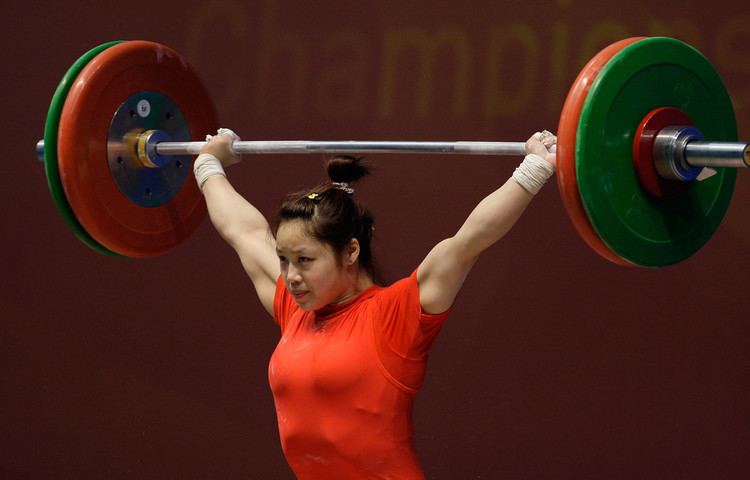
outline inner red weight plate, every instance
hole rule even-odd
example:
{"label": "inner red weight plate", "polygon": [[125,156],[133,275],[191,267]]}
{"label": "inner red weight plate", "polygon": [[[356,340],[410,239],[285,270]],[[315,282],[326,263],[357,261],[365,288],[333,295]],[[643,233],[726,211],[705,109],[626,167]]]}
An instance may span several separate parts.
{"label": "inner red weight plate", "polygon": [[[557,134],[558,138],[556,157],[557,161],[557,177],[558,187],[566,210],[578,233],[588,245],[600,255],[617,264],[627,266],[634,266],[629,262],[623,259],[607,247],[593,228],[580,198],[576,176],[576,156],[577,134],[582,107],[592,83],[605,64],[618,52],[627,46],[646,37],[632,37],[614,43],[603,49],[588,62],[581,71],[570,89],[562,110]],[[606,151],[601,153],[606,156]]]}
{"label": "inner red weight plate", "polygon": [[668,180],[664,178],[658,173],[654,160],[654,144],[658,133],[664,128],[671,126],[693,126],[694,124],[687,114],[674,107],[660,107],[650,111],[641,122],[636,132],[633,143],[633,157],[635,170],[641,187],[656,198],[665,198],[674,197],[686,191],[691,186],[691,182]]}
{"label": "inner red weight plate", "polygon": [[[123,102],[137,92],[148,91],[157,92],[170,98],[181,110],[189,126],[191,138],[200,137],[218,128],[215,111],[203,84],[181,55],[164,45],[145,41],[131,41],[116,45],[102,52],[87,64],[70,90],[61,114],[59,130],[58,159],[61,180],[68,200],[77,218],[89,234],[98,242],[114,252],[131,257],[146,257],[164,253],[188,238],[201,222],[206,213],[204,200],[191,174],[177,194],[166,204],[155,207],[143,207],[128,199],[119,189],[111,175],[107,158],[108,130],[114,114]],[[192,164],[184,166],[192,169]]]}

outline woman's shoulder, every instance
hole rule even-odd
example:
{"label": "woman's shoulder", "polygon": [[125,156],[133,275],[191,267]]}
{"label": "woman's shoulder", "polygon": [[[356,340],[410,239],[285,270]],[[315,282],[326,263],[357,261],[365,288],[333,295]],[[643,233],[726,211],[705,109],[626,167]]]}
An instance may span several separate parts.
{"label": "woman's shoulder", "polygon": [[373,296],[380,301],[391,301],[397,299],[402,299],[407,298],[416,294],[418,297],[418,287],[416,275],[416,268],[408,275],[400,278],[385,286],[378,287]]}

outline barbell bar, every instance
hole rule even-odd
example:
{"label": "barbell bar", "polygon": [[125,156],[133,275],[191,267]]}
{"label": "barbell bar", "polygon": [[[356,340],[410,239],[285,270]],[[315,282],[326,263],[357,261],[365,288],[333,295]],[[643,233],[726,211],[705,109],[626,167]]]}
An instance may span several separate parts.
{"label": "barbell bar", "polygon": [[[739,168],[750,168],[750,143],[739,142],[694,141],[686,144],[684,148],[684,156],[685,162],[691,166],[700,167]],[[660,136],[666,136],[664,131]]]}
{"label": "barbell bar", "polygon": [[[617,264],[656,267],[676,263],[691,255],[710,237],[724,213],[733,185],[735,168],[750,168],[750,144],[736,141],[734,113],[723,83],[705,58],[693,48],[674,39],[637,37],[614,43],[597,54],[580,73],[566,99],[559,126],[558,181],[565,206],[582,238],[601,255]],[[215,112],[201,83],[179,53],[153,42],[114,42],[87,52],[67,73],[51,106],[44,140],[37,142],[37,157],[44,159],[55,202],[71,209],[71,222],[80,224],[79,238],[109,254],[137,257],[161,254],[185,240],[205,215],[205,204],[193,181],[189,183],[191,156],[198,154],[205,142],[191,141],[190,136],[216,130]],[[525,155],[525,142],[293,141],[236,141],[232,147],[236,154],[382,154]],[[642,258],[637,251],[665,243],[658,219],[633,226],[631,217],[639,218],[646,203],[656,208],[649,216],[665,216],[664,223],[688,225],[685,231],[666,231],[667,254],[656,248]],[[627,198],[636,197],[637,210],[626,204],[623,212],[608,212],[603,216],[597,210],[611,199],[598,197],[601,184],[607,192],[628,185]],[[658,81],[652,81],[648,101],[632,96],[627,104],[612,96],[628,90],[631,77],[643,82],[643,71],[657,71]],[[635,237],[655,235],[644,244],[609,236],[610,230],[636,230]],[[669,88],[668,81],[704,85],[704,91]],[[704,182],[694,181],[705,166],[720,172]],[[55,188],[65,191],[62,200],[54,195]],[[613,167],[597,158],[614,159]],[[608,111],[624,111],[608,119]],[[619,125],[625,129],[617,132],[609,127]],[[689,210],[696,201],[700,211]],[[59,185],[53,173],[59,168]],[[622,170],[615,178],[611,169]]]}
{"label": "barbell bar", "polygon": [[[290,140],[288,141],[235,141],[232,146],[233,153],[240,155],[259,154],[442,154],[467,155],[520,156],[526,155],[525,142],[433,141],[330,141]],[[669,149],[672,155],[663,157],[662,161],[669,163],[682,161],[692,167],[750,168],[750,143],[736,142],[692,141],[683,145],[678,145],[675,136],[663,131],[658,137],[675,145]],[[147,146],[147,156],[197,155],[206,143],[201,141],[181,142],[160,141]],[[36,150],[38,159],[43,162],[44,154],[44,140],[38,140]],[[159,168],[155,162],[150,161],[144,165]]]}
{"label": "barbell bar", "polygon": [[[243,155],[252,154],[400,154],[446,154],[469,155],[525,155],[525,143],[521,142],[437,141],[330,141],[291,140],[287,141],[235,141],[231,147],[235,154]],[[201,141],[179,142],[161,141],[150,144],[146,139],[149,158],[158,155],[168,156],[175,155],[197,155],[206,143]],[[44,157],[44,139],[37,142],[37,157],[41,162]],[[152,132],[145,132],[141,134],[145,136]]]}

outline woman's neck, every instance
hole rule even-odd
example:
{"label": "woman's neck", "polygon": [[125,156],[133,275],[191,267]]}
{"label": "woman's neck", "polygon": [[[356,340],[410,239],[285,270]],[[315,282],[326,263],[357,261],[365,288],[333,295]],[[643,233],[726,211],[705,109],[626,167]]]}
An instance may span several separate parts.
{"label": "woman's neck", "polygon": [[350,302],[360,295],[364,291],[371,287],[374,283],[370,276],[358,269],[352,272],[348,272],[347,276],[350,281],[351,288],[347,290],[344,294],[331,304],[331,306],[339,306]]}

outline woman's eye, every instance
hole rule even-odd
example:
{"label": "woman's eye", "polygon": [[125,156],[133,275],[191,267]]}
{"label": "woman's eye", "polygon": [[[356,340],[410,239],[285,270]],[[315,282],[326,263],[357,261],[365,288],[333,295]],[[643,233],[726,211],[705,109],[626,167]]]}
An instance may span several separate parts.
{"label": "woman's eye", "polygon": [[312,258],[306,257],[299,257],[299,262],[302,263],[306,263],[312,261]]}

